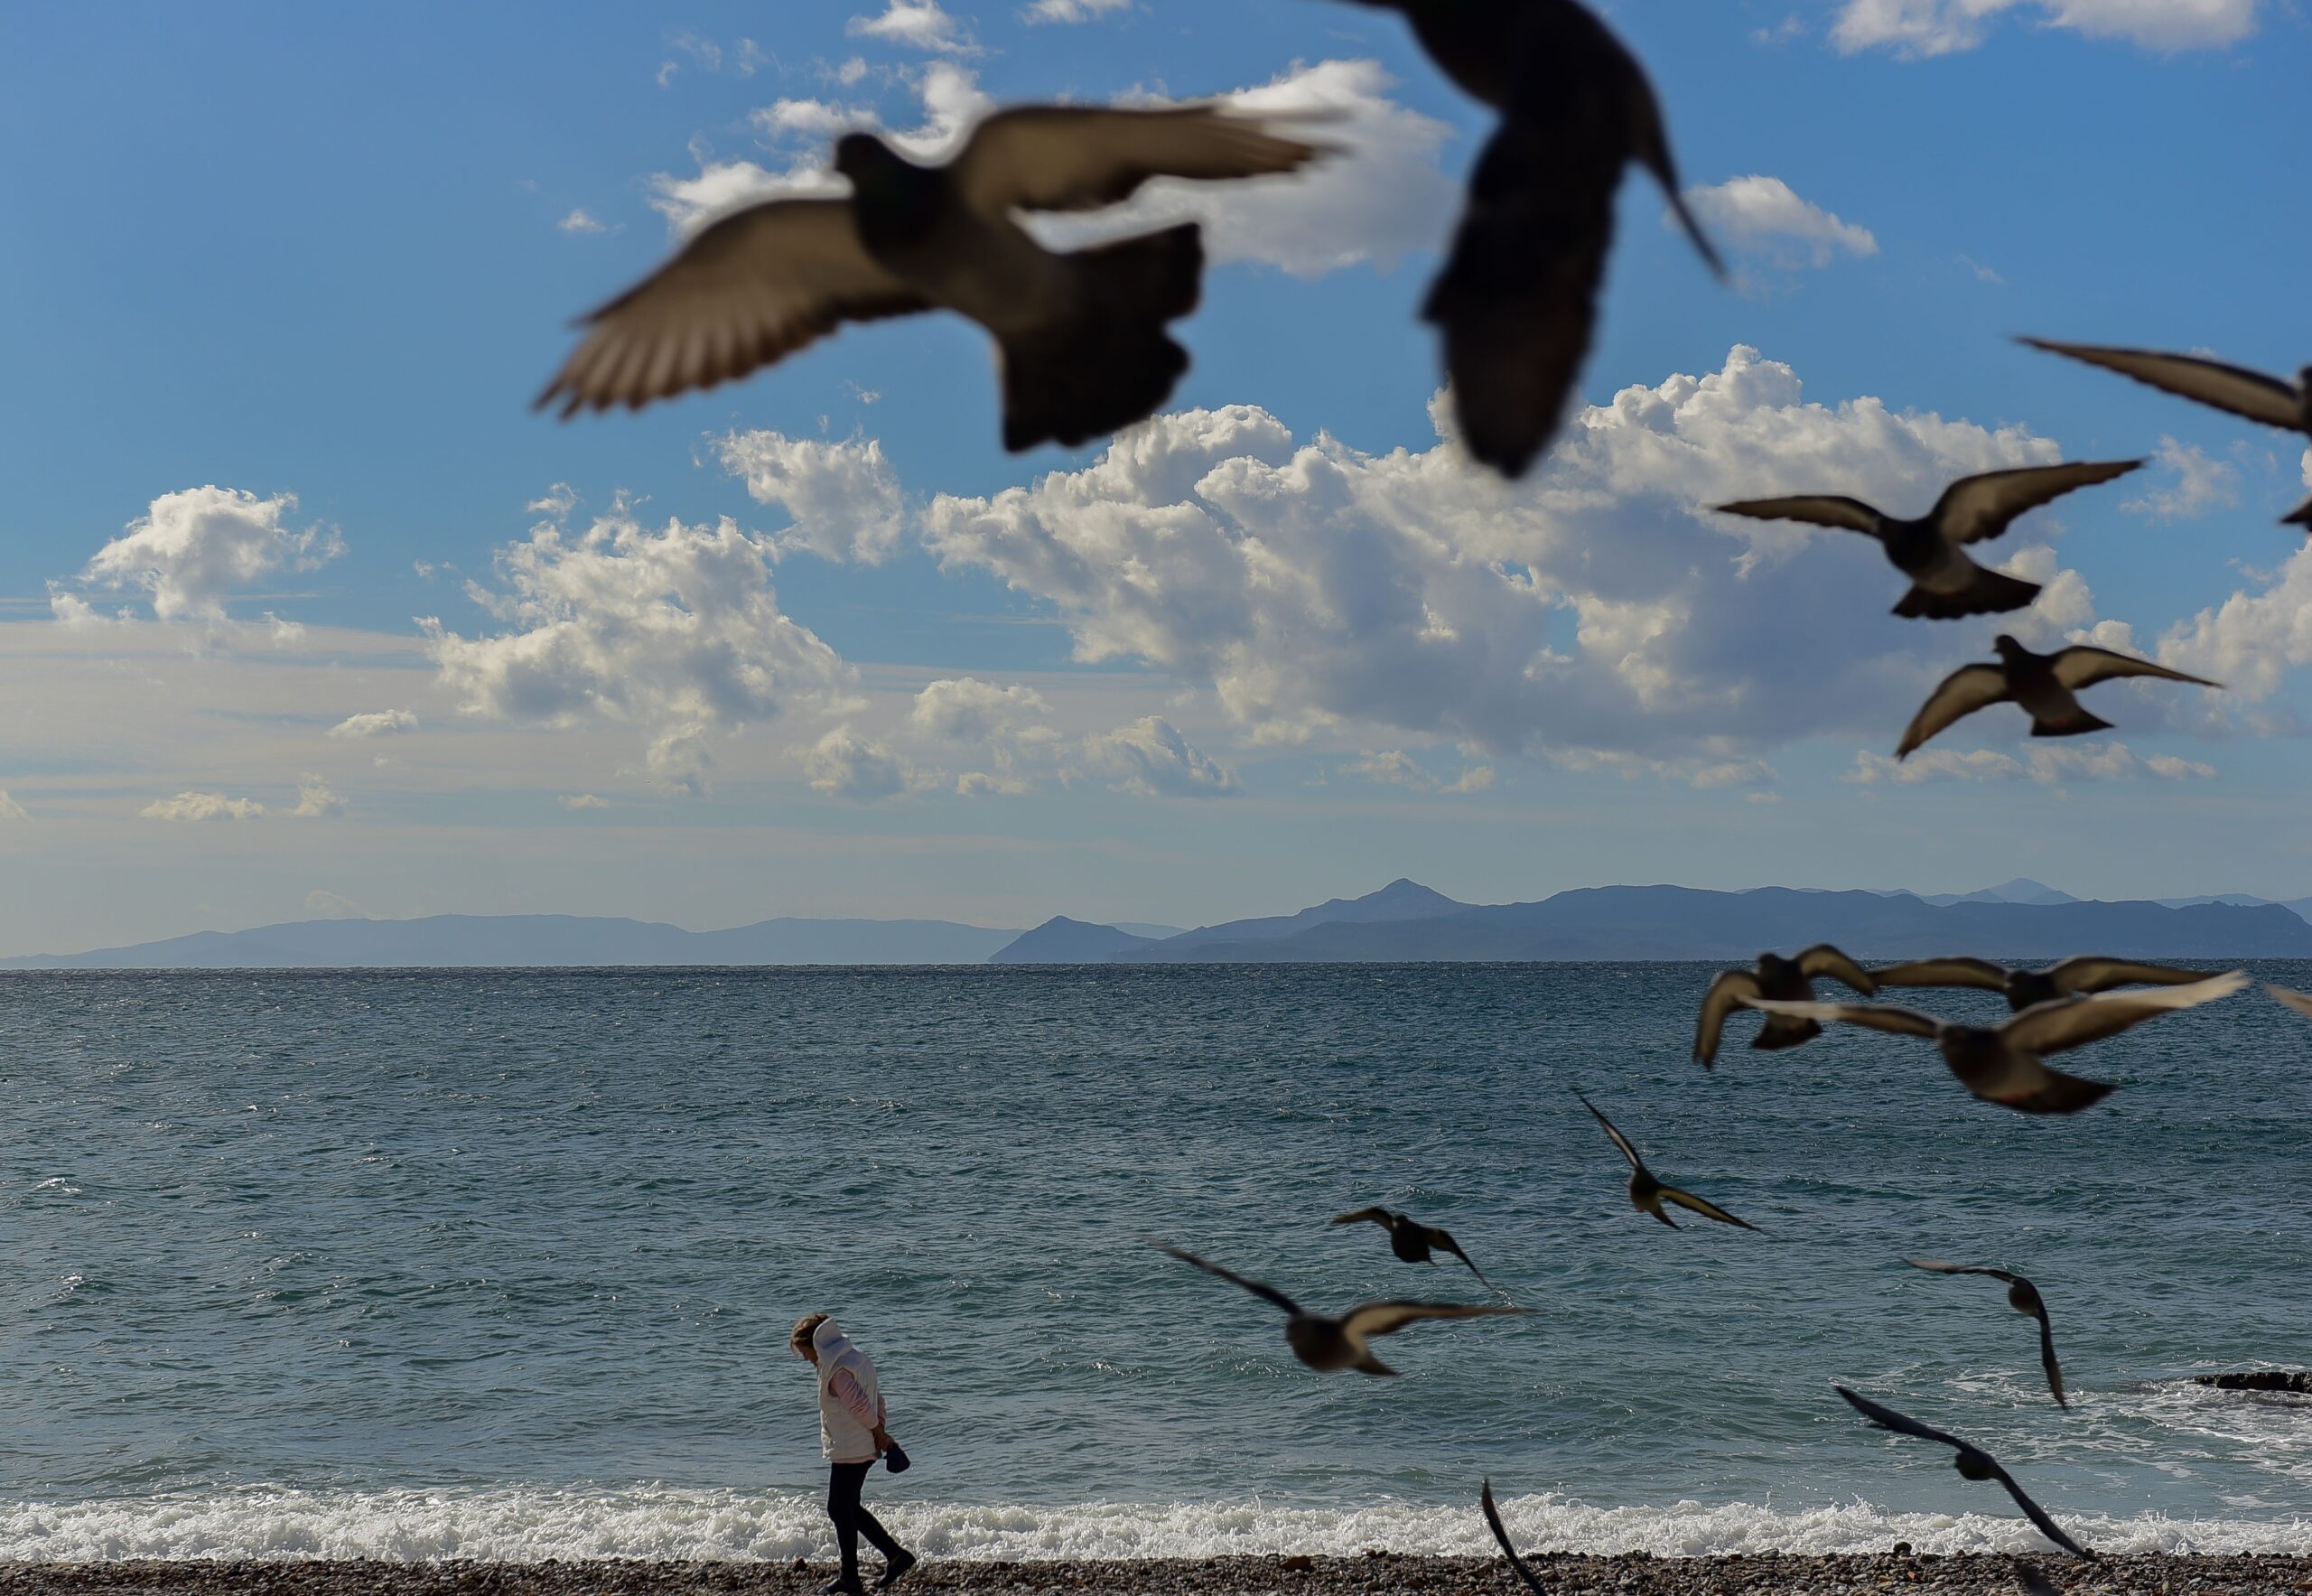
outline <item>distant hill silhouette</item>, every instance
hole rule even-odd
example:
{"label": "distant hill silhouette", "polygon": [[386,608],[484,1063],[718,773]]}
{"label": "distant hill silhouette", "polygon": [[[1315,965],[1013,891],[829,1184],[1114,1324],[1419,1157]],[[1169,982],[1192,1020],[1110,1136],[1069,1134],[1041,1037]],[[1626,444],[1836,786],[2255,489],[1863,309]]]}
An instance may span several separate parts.
{"label": "distant hill silhouette", "polygon": [[1071,964],[1111,962],[1135,950],[1156,946],[1154,939],[1127,932],[1113,926],[1094,924],[1056,916],[990,956],[987,962],[996,964]]}

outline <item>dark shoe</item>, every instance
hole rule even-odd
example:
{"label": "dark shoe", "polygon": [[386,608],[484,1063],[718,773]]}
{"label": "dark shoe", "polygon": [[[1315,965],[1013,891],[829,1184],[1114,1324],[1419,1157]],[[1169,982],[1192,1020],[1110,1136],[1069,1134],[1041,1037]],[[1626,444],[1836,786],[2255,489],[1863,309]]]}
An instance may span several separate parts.
{"label": "dark shoe", "polygon": [[839,1574],[821,1585],[819,1589],[823,1596],[864,1596],[864,1587],[857,1573]]}
{"label": "dark shoe", "polygon": [[889,1589],[916,1566],[918,1561],[915,1554],[902,1551],[896,1558],[888,1561],[876,1588],[880,1591]]}

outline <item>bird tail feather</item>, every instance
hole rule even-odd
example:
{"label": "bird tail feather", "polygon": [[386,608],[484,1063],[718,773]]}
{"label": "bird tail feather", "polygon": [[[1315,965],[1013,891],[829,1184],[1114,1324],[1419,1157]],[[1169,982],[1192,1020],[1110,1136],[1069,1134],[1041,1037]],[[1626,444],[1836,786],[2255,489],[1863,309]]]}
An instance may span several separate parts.
{"label": "bird tail feather", "polygon": [[1199,223],[1187,222],[1159,231],[1081,250],[1074,258],[1081,266],[1098,275],[1105,287],[1134,314],[1162,323],[1189,314],[1199,302],[1204,257]]}
{"label": "bird tail feather", "polygon": [[1050,440],[1071,448],[1146,418],[1166,400],[1189,363],[1187,352],[1153,321],[1097,315],[1062,322],[1004,341],[1002,351],[1004,399],[1003,442],[1008,451],[1020,452]]}
{"label": "bird tail feather", "polygon": [[1792,1019],[1786,1016],[1774,1015],[1768,1018],[1750,1044],[1756,1050],[1775,1050],[1795,1047],[1822,1035],[1823,1028],[1819,1022],[1809,1019]]}
{"label": "bird tail feather", "polygon": [[2112,728],[2112,723],[2095,715],[2082,706],[2075,706],[2074,710],[2060,718],[2046,720],[2035,719],[2030,734],[2035,737],[2055,737],[2076,735]]}
{"label": "bird tail feather", "polygon": [[1957,619],[1976,614],[2007,612],[2030,605],[2041,591],[2039,584],[1995,571],[1978,569],[1966,590],[1957,593],[1938,593],[1914,584],[1892,612],[1900,617],[1941,620]]}

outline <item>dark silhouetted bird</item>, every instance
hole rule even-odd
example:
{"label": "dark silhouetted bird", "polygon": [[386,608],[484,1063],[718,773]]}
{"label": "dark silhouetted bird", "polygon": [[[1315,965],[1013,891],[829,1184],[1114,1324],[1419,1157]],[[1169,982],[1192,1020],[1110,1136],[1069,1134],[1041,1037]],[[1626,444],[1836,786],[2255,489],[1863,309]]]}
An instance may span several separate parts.
{"label": "dark silhouetted bird", "polygon": [[1648,1170],[1631,1143],[1595,1106],[1577,1091],[1576,1096],[1598,1121],[1615,1145],[1624,1154],[1633,1171],[1627,1189],[1632,1207],[1654,1217],[1672,1228],[1682,1228],[1664,1212],[1664,1203],[1674,1204],[1719,1222],[1757,1231],[1760,1228],[1689,1192],[1663,1183]]}
{"label": "dark silhouetted bird", "polygon": [[[1833,977],[1867,996],[1876,991],[1873,978],[1834,946],[1819,943],[1790,959],[1770,952],[1759,954],[1753,970],[1728,970],[1717,977],[1704,996],[1692,1055],[1707,1068],[1713,1067],[1726,1018],[1748,998],[1762,996],[1788,1001],[1812,1001],[1815,978]],[[1755,1049],[1772,1050],[1797,1046],[1823,1033],[1820,1024],[1769,1015],[1749,1045]]]}
{"label": "dark silhouetted bird", "polygon": [[1955,1436],[1931,1428],[1840,1386],[1833,1386],[1841,1396],[1878,1427],[1951,1446],[1957,1454],[1953,1465],[1962,1477],[1971,1481],[1997,1480],[2042,1534],[2065,1551],[2082,1558],[2093,1558],[2094,1554],[2080,1545],[2025,1493],[2008,1472],[1989,1454]]}
{"label": "dark silhouetted bird", "polygon": [[2008,1283],[2007,1300],[2012,1310],[2036,1319],[2039,1328],[2041,1360],[2049,1389],[2060,1406],[2068,1406],[2063,1377],[2053,1342],[2051,1324],[2044,1301],[2035,1284],[2024,1276],[1999,1269],[1963,1265],[1934,1260],[1904,1259],[1905,1264],[1918,1269],[1947,1274],[1978,1274],[1990,1277]]}
{"label": "dark silhouetted bird", "polygon": [[1913,988],[1966,987],[2003,993],[2011,1013],[2019,1013],[2042,1003],[2134,985],[2174,985],[2211,979],[2215,972],[2195,971],[2094,956],[2079,956],[2038,971],[2009,967],[1972,957],[1933,958],[1907,962],[1873,971],[1873,976],[1881,986]]}
{"label": "dark silhouetted bird", "polygon": [[977,322],[996,339],[1004,397],[1003,443],[1016,452],[1049,440],[1075,445],[1148,416],[1170,394],[1189,359],[1164,327],[1196,306],[1204,255],[1196,223],[1065,254],[1046,249],[1020,225],[1018,211],[1080,211],[1116,204],[1152,178],[1227,179],[1292,172],[1320,152],[1250,118],[1202,106],[1161,109],[1030,107],[998,112],[981,122],[946,165],[918,166],[869,133],[849,134],[836,144],[834,165],[853,185],[849,198],[778,199],[732,213],[704,229],[655,274],[586,318],[587,334],[536,403],[562,402],[562,415],[650,400],[713,385],[769,364],[851,322],[946,308]]}
{"label": "dark silhouetted bird", "polygon": [[1900,761],[1959,720],[1990,705],[2013,701],[2031,714],[2034,737],[2070,736],[2107,729],[2112,725],[2082,707],[2074,694],[2089,686],[2118,677],[2144,677],[2219,688],[2220,684],[2100,648],[2075,645],[2046,656],[2031,651],[2004,633],[1994,640],[2000,663],[1967,665],[1945,678],[1934,690],[1906,732],[1896,755]]}
{"label": "dark silhouetted bird", "polygon": [[1494,1536],[1518,1578],[1536,1596],[1549,1596],[1545,1588],[1520,1555],[1510,1540],[1494,1501],[1488,1478],[1482,1482],[1480,1499],[1483,1515]]}
{"label": "dark silhouetted bird", "polygon": [[[2273,427],[2312,436],[2312,366],[2302,369],[2297,384],[2202,357],[2024,339],[2026,344],[2116,371],[2148,385]],[[2312,498],[2282,519],[2284,524],[2299,526],[2312,533]]]}
{"label": "dark silhouetted bird", "polygon": [[1724,275],[1720,260],[1683,201],[1658,100],[1639,62],[1595,14],[1574,0],[1360,0],[1404,14],[1428,54],[1461,89],[1501,112],[1499,126],[1478,160],[1450,257],[1431,290],[1422,315],[1440,329],[1460,437],[1472,455],[1512,478],[1522,476],[1559,430],[1588,351],[1614,224],[1613,201],[1626,167],[1634,161],[1651,172],[1711,270]]}
{"label": "dark silhouetted bird", "polygon": [[1839,496],[1798,496],[1733,502],[1716,507],[1720,512],[1764,520],[1789,519],[1862,533],[1879,541],[1889,561],[1914,583],[1892,612],[1905,618],[1950,619],[2025,608],[2041,591],[2037,583],[1980,566],[1963,552],[1964,546],[2000,537],[2018,516],[2078,489],[2111,481],[2145,463],[2139,460],[2023,468],[1972,476],[1952,484],[1925,516],[1913,519],[1892,518],[1857,499]]}
{"label": "dark silhouetted bird", "polygon": [[1334,1227],[1369,1221],[1382,1226],[1388,1232],[1393,1254],[1402,1261],[1435,1263],[1431,1249],[1440,1249],[1459,1258],[1489,1288],[1490,1282],[1447,1231],[1421,1223],[1411,1216],[1375,1206],[1335,1217],[1330,1222]]}
{"label": "dark silhouetted bird", "polygon": [[1900,1007],[1752,1001],[1750,1005],[1796,1017],[1846,1023],[1934,1041],[1953,1074],[1978,1098],[2028,1114],[2070,1114],[2087,1108],[2115,1089],[2112,1086],[2051,1069],[2043,1058],[2112,1037],[2168,1011],[2193,1007],[2235,993],[2248,984],[2244,973],[2233,972],[2186,985],[2102,994],[2040,1003],[1993,1027],[1956,1024]]}
{"label": "dark silhouetted bird", "polygon": [[1350,1368],[1372,1376],[1394,1376],[1398,1372],[1383,1364],[1370,1350],[1368,1339],[1393,1333],[1415,1321],[1528,1313],[1532,1311],[1506,1305],[1390,1301],[1361,1304],[1337,1317],[1311,1313],[1273,1287],[1241,1275],[1179,1248],[1158,1243],[1163,1253],[1236,1285],[1288,1313],[1284,1337],[1299,1361],[1322,1373]]}

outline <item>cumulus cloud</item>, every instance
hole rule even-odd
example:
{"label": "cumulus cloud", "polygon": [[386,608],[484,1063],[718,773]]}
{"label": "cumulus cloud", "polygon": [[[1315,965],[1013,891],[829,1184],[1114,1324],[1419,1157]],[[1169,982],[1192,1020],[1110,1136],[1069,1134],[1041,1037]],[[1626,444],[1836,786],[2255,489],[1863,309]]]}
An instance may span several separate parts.
{"label": "cumulus cloud", "polygon": [[355,739],[415,733],[418,728],[417,716],[405,708],[354,714],[331,728],[325,734],[331,738]]}
{"label": "cumulus cloud", "polygon": [[1022,793],[1042,777],[1058,773],[1065,739],[1044,721],[1050,708],[1041,695],[1021,684],[1005,686],[971,677],[932,681],[917,695],[905,728],[911,741],[926,756],[962,769],[942,771],[940,778],[961,793]]}
{"label": "cumulus cloud", "polygon": [[1173,724],[1161,716],[1148,715],[1110,733],[1095,734],[1085,741],[1085,756],[1094,770],[1115,778],[1116,789],[1157,797],[1207,798],[1230,796],[1240,790],[1235,775],[1189,742]]}
{"label": "cumulus cloud", "polygon": [[331,788],[323,777],[315,773],[306,772],[300,775],[297,804],[287,812],[294,818],[317,818],[332,817],[344,814],[349,807],[347,800]]}
{"label": "cumulus cloud", "polygon": [[601,234],[608,230],[605,225],[582,208],[573,208],[555,224],[558,229],[567,233],[584,235]]}
{"label": "cumulus cloud", "polygon": [[806,548],[827,560],[880,564],[896,549],[905,520],[905,506],[899,484],[878,441],[853,439],[834,443],[791,438],[771,430],[729,433],[715,446],[725,470],[742,480],[749,496],[760,503],[778,505],[789,514],[792,525],[777,538],[782,546]]}
{"label": "cumulus cloud", "polygon": [[[147,595],[156,620],[225,621],[228,599],[277,572],[312,569],[344,552],[336,533],[317,527],[294,531],[283,521],[297,506],[294,494],[266,497],[210,485],[168,493],[152,501],[147,512],[97,553],[79,574],[82,583],[117,592],[139,589]],[[58,620],[85,624],[95,617],[86,602],[51,586],[51,606]]]}
{"label": "cumulus cloud", "polygon": [[1252,406],[1170,414],[1124,433],[1092,464],[984,498],[938,495],[925,514],[925,542],[946,567],[980,569],[1053,607],[1085,663],[1134,657],[1217,693],[1224,710],[1258,742],[1294,741],[1329,728],[1366,728],[1460,742],[1485,752],[1598,752],[1717,765],[1825,728],[1877,726],[1888,703],[1916,702],[1947,667],[1954,635],[1892,621],[1884,562],[1849,537],[1712,517],[1703,506],[1788,490],[1791,461],[1888,506],[1927,505],[1951,476],[2058,459],[2053,441],[1854,399],[1832,406],[1807,401],[1792,369],[1739,346],[1718,372],[1632,387],[1572,418],[1567,440],[1527,484],[1509,485],[1471,467],[1455,445],[1365,455],[1326,435],[1300,443],[1278,417]]}
{"label": "cumulus cloud", "polygon": [[2176,477],[2173,485],[2149,488],[2140,497],[2122,502],[2121,509],[2163,519],[2188,518],[2214,509],[2232,507],[2239,503],[2240,476],[2237,467],[2211,456],[2196,445],[2184,445],[2171,436],[2163,436],[2154,456],[2158,464]]}
{"label": "cumulus cloud", "polygon": [[1791,268],[1804,262],[1820,269],[1841,254],[1860,257],[1875,256],[1879,249],[1873,233],[1801,198],[1780,178],[1755,174],[1735,178],[1717,186],[1698,186],[1685,191],[1686,202],[1715,236],[1733,248],[1766,257],[1777,265]]}
{"label": "cumulus cloud", "polygon": [[861,736],[846,725],[833,729],[801,752],[804,769],[812,789],[829,796],[861,802],[900,795],[918,788],[918,779],[908,761],[880,742]]}
{"label": "cumulus cloud", "polygon": [[1489,764],[1466,768],[1456,779],[1448,782],[1398,750],[1383,750],[1340,766],[1341,772],[1375,785],[1397,786],[1415,792],[1462,794],[1490,789],[1496,784],[1496,773]]}
{"label": "cumulus cloud", "polygon": [[2277,571],[2261,579],[2255,588],[2239,590],[2223,602],[2169,628],[2159,639],[2157,657],[2164,665],[2224,683],[2232,700],[2253,704],[2278,693],[2289,669],[2312,661],[2312,542],[2291,554]]}
{"label": "cumulus cloud", "polygon": [[266,811],[264,804],[251,799],[232,798],[223,793],[185,790],[172,798],[155,800],[139,811],[143,817],[172,822],[246,821],[262,817]]}
{"label": "cumulus cloud", "polygon": [[1910,786],[1954,781],[1981,783],[2025,781],[2048,786],[2078,781],[2143,779],[2182,780],[2214,779],[2214,767],[2170,755],[2138,756],[2124,744],[2113,741],[2032,745],[2020,759],[1994,750],[1962,751],[1931,748],[1916,752],[1903,762],[1869,751],[1857,752],[1855,767],[1841,779],[1855,784]]}
{"label": "cumulus cloud", "polygon": [[929,52],[965,55],[980,53],[979,47],[935,0],[890,0],[884,12],[875,17],[853,16],[845,26],[850,36],[874,39]]}
{"label": "cumulus cloud", "polygon": [[555,726],[601,719],[635,723],[651,736],[644,768],[661,785],[698,796],[706,789],[712,740],[780,716],[792,706],[834,714],[847,706],[852,671],[826,644],[782,612],[769,577],[777,551],[725,519],[712,527],[671,521],[654,533],[620,507],[577,536],[546,524],[496,555],[500,589],[472,588],[471,595],[509,628],[497,635],[467,639],[430,617],[420,621],[441,682],[464,713]]}
{"label": "cumulus cloud", "polygon": [[2223,48],[2254,33],[2260,0],[1846,0],[1830,34],[1835,47],[1847,53],[1885,48],[1909,58],[1925,58],[1973,49],[1983,42],[1996,16],[2013,11],[2036,19],[2044,26],[2073,30],[2090,36],[2122,39],[2158,51]]}
{"label": "cumulus cloud", "polygon": [[1030,23],[1077,23],[1127,9],[1134,0],[1036,0],[1020,14],[1022,20]]}
{"label": "cumulus cloud", "polygon": [[31,817],[27,811],[11,797],[6,789],[0,788],[0,822],[16,822],[28,821]]}

